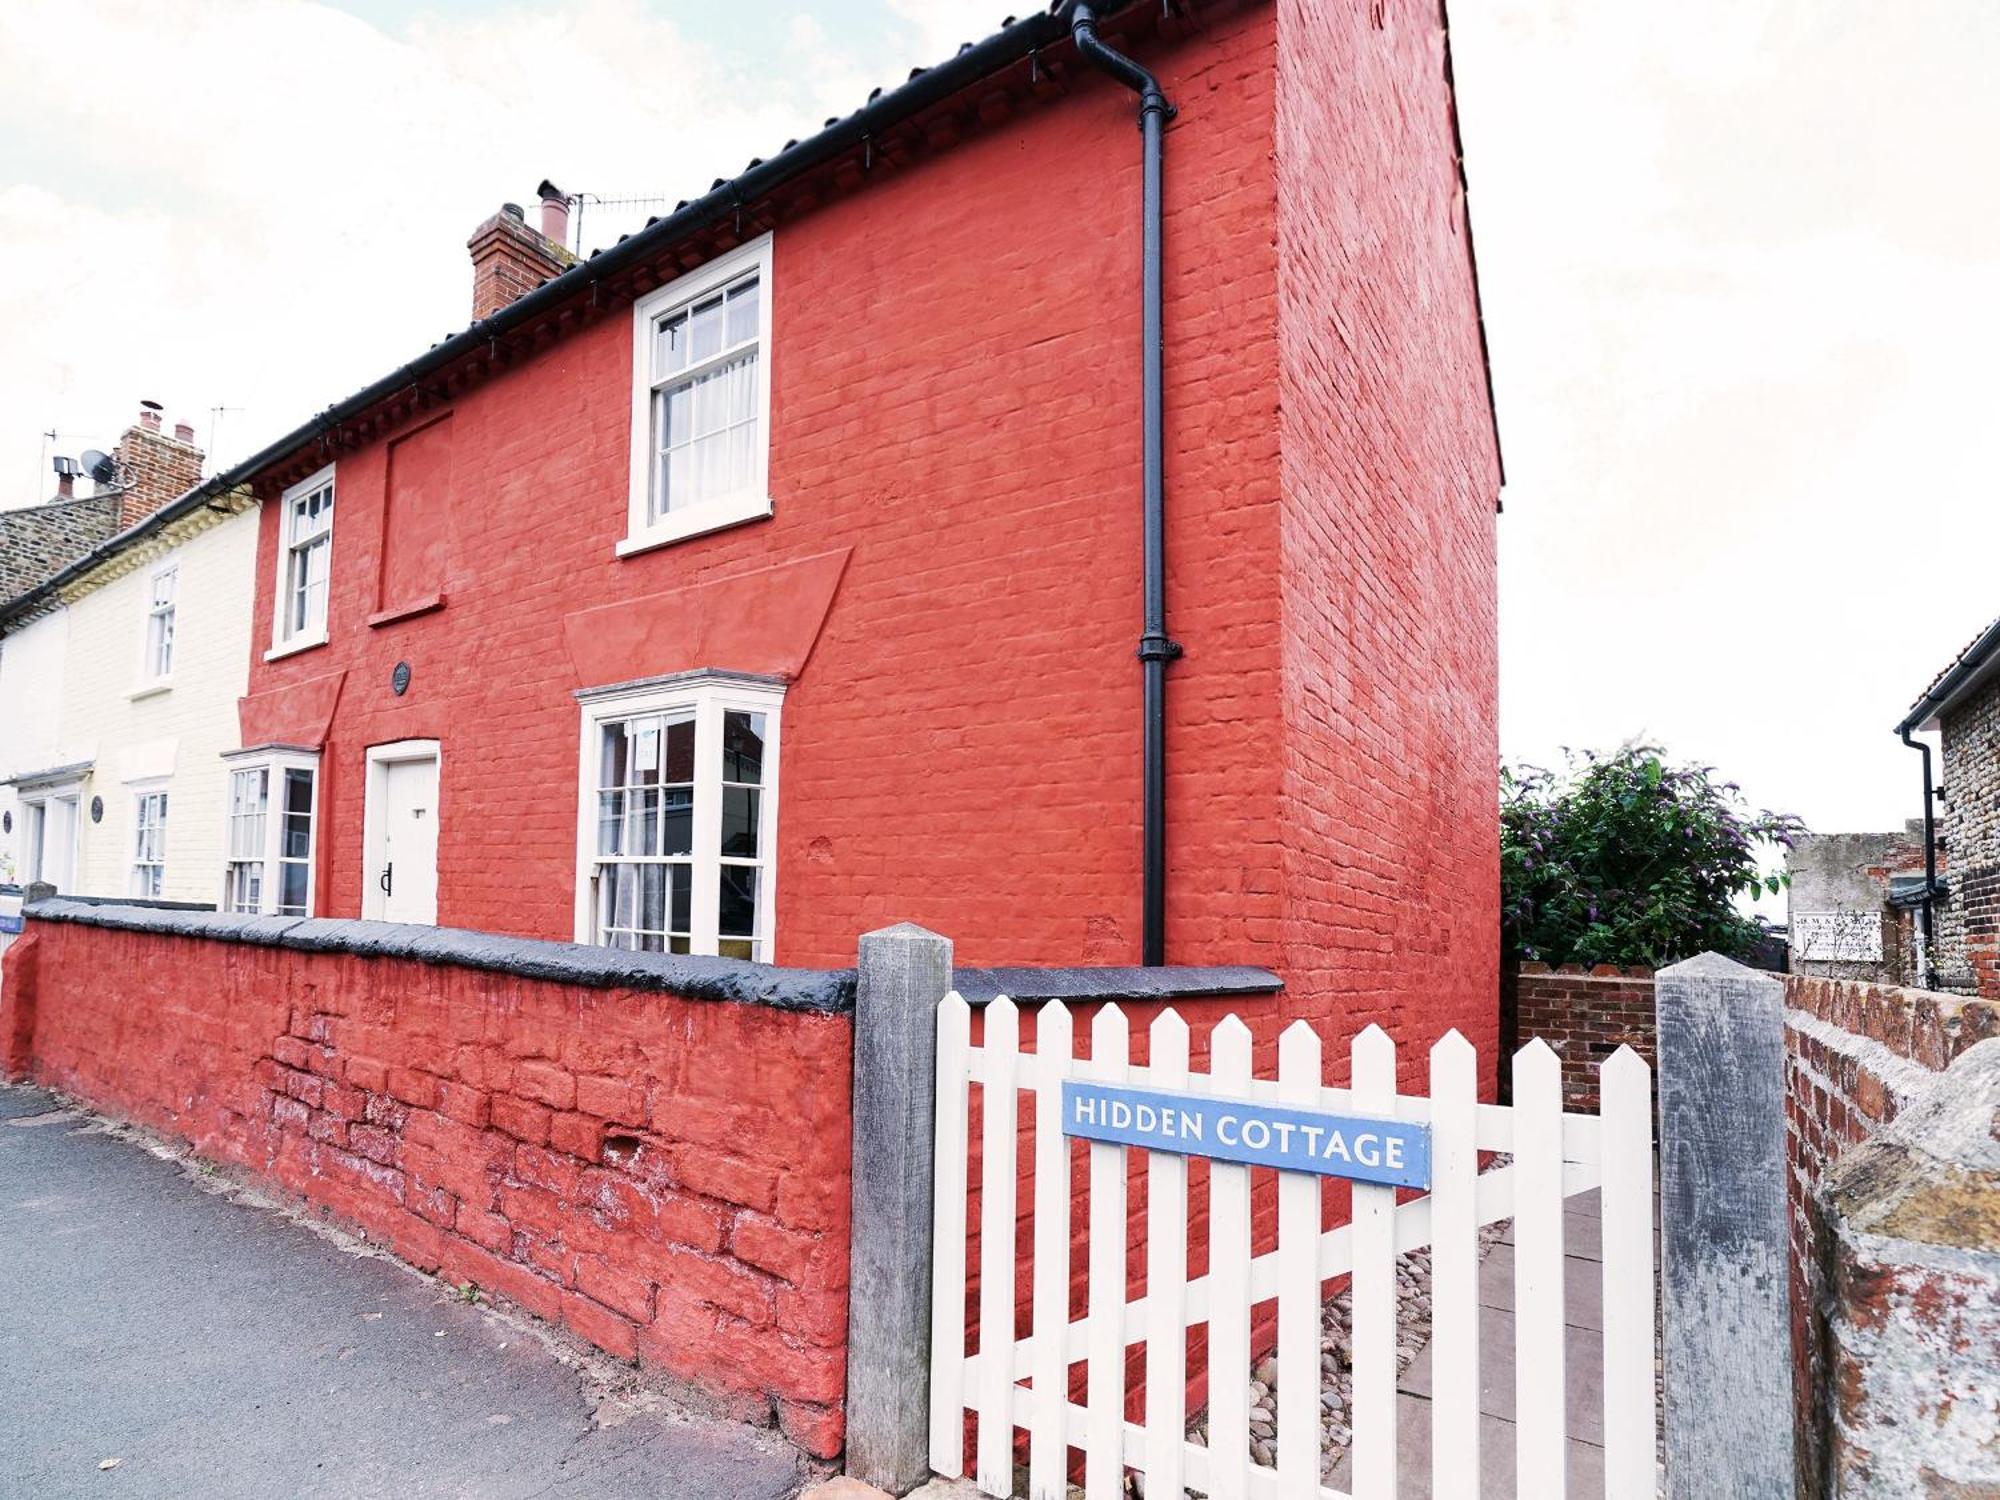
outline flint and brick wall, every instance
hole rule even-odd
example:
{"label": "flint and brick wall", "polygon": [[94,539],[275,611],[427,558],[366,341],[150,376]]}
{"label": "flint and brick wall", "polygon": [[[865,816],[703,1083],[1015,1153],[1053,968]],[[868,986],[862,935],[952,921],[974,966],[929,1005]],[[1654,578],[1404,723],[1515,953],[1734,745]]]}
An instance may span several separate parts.
{"label": "flint and brick wall", "polygon": [[24,1075],[169,1135],[369,1236],[415,1266],[501,1296],[622,1358],[638,1360],[705,1393],[737,1417],[776,1421],[806,1451],[825,1458],[842,1447],[849,1214],[851,977],[709,960],[677,960],[378,924],[150,912],[46,902],[8,955],[0,1011],[0,1072]]}
{"label": "flint and brick wall", "polygon": [[2000,1000],[2000,679],[1994,680],[1948,711],[1941,723],[1943,813],[1941,833],[1951,852],[1950,896],[1938,909],[1939,935],[1938,954],[1939,982],[1944,989]]}
{"label": "flint and brick wall", "polygon": [[1793,975],[1786,979],[1787,1103],[1794,1382],[1800,1417],[1802,1494],[1816,1495],[1826,1458],[1824,1403],[1831,1389],[1826,1330],[1831,1235],[1820,1204],[1827,1175],[1848,1150],[1894,1119],[1906,1103],[1924,1092],[1956,1058],[1985,1038],[2000,1035],[2000,1006],[1967,997],[1857,982]]}
{"label": "flint and brick wall", "polygon": [[1504,1042],[1510,1050],[1538,1038],[1549,1044],[1561,1060],[1565,1110],[1594,1112],[1599,1108],[1598,1069],[1619,1046],[1629,1045],[1652,1067],[1656,1059],[1655,997],[1652,970],[1605,965],[1552,967],[1527,961],[1503,973],[1503,1009],[1513,1032]]}

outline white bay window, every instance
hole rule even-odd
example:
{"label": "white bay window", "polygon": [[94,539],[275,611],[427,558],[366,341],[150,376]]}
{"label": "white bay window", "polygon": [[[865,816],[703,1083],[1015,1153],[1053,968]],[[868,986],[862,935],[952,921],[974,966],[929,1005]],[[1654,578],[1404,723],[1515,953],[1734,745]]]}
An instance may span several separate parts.
{"label": "white bay window", "polygon": [[771,238],[767,235],[643,297],[635,304],[631,487],[627,536],[618,551],[628,553],[772,513],[768,487]]}
{"label": "white bay window", "polygon": [[704,672],[640,687],[580,693],[583,702],[576,932],[578,941],[641,951],[701,954],[771,961],[780,687],[763,681]]}
{"label": "white bay window", "polygon": [[156,900],[163,894],[168,793],[164,788],[138,789],[134,795],[134,854],[130,884],[133,896]]}
{"label": "white bay window", "polygon": [[225,872],[221,910],[244,914],[307,916],[313,915],[313,871],[316,830],[317,756],[309,752],[260,750],[229,755]]}

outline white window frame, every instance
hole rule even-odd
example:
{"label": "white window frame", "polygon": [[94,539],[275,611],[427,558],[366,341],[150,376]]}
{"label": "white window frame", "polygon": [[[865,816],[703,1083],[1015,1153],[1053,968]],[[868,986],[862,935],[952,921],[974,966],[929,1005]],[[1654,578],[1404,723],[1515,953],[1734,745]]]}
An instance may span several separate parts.
{"label": "white window frame", "polygon": [[692,820],[691,953],[714,956],[719,951],[719,879],[723,864],[751,862],[722,857],[722,721],[726,711],[745,711],[765,715],[764,755],[759,808],[759,893],[754,952],[758,962],[775,963],[778,851],[783,684],[766,678],[702,670],[644,682],[582,691],[578,767],[577,883],[574,913],[576,942],[597,945],[596,899],[598,762],[602,728],[610,722],[691,707],[697,719]]}
{"label": "white window frame", "polygon": [[[141,899],[160,899],[164,898],[168,825],[172,804],[170,784],[164,779],[128,783],[132,816],[130,844],[131,856],[128,880],[129,893]],[[148,804],[153,797],[161,800],[154,860],[145,860],[145,817]],[[146,871],[157,871],[157,889],[146,889],[155,881],[147,876]]]}
{"label": "white window frame", "polygon": [[[333,545],[338,518],[336,466],[331,463],[304,480],[287,488],[281,496],[277,535],[272,648],[264,654],[267,661],[323,644],[328,640],[328,617],[331,605]],[[323,541],[328,556],[328,584],[326,607],[317,622],[309,621],[294,633],[288,626],[292,596],[293,522],[293,503],[324,487],[333,491],[332,519],[328,522]]]}
{"label": "white window frame", "polygon": [[[770,385],[773,350],[772,234],[766,233],[643,297],[634,304],[630,479],[627,535],[615,548],[619,557],[772,515],[768,478],[771,431]],[[741,491],[652,517],[653,453],[652,417],[654,329],[660,320],[754,270],[759,276],[759,321],[756,396],[760,430],[755,446],[752,482]]]}
{"label": "white window frame", "polygon": [[[223,865],[217,908],[222,913],[276,915],[282,888],[282,866],[286,863],[303,863],[306,872],[305,917],[317,916],[317,890],[316,871],[320,839],[320,795],[323,783],[319,753],[295,747],[264,747],[250,750],[224,753],[225,777],[222,804],[223,830]],[[233,780],[237,774],[261,770],[266,773],[265,823],[261,841],[261,885],[256,913],[246,912],[231,902],[229,874],[233,864],[253,862],[232,859]],[[283,824],[282,791],[285,771],[306,770],[313,776],[307,852],[302,861],[283,855]]]}
{"label": "white window frame", "polygon": [[[163,690],[171,686],[175,631],[177,623],[179,560],[175,558],[155,566],[147,575],[145,624],[142,634],[142,658],[139,681],[140,689],[147,692]],[[164,607],[157,601],[161,580],[170,580],[172,592]],[[161,637],[164,637],[165,663],[161,663]]]}

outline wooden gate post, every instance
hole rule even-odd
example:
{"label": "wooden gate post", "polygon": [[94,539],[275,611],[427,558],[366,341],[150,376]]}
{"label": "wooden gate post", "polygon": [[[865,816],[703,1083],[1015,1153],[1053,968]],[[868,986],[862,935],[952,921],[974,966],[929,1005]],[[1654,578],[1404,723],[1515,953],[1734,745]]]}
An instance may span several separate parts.
{"label": "wooden gate post", "polygon": [[846,1473],[899,1496],[928,1478],[933,1172],[937,1007],[953,985],[952,943],[947,939],[907,922],[861,936],[854,1027],[851,1269],[846,1404]]}
{"label": "wooden gate post", "polygon": [[1670,1500],[1790,1500],[1796,1493],[1789,1295],[1783,983],[1711,952],[1662,970],[1656,975],[1667,1494]]}

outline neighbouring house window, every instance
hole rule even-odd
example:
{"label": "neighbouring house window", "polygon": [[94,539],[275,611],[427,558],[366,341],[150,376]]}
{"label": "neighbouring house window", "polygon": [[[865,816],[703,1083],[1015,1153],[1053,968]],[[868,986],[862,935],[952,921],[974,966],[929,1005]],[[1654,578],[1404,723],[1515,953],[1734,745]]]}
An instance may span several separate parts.
{"label": "neighbouring house window", "polygon": [[633,447],[629,533],[620,551],[630,551],[771,514],[768,486],[771,238],[767,235],[643,298],[635,305]]}
{"label": "neighbouring house window", "polygon": [[176,612],[178,567],[169,564],[151,575],[145,658],[145,677],[156,681],[168,678],[172,670]]}
{"label": "neighbouring house window", "polygon": [[326,638],[335,485],[332,467],[285,491],[282,501],[275,649],[314,644]]}
{"label": "neighbouring house window", "polygon": [[305,752],[282,752],[260,762],[237,758],[231,768],[228,800],[223,909],[235,913],[310,916],[313,909],[313,863],[316,815],[317,758]]}
{"label": "neighbouring house window", "polygon": [[141,898],[160,898],[163,889],[168,803],[168,793],[164,790],[145,790],[135,795],[135,827],[132,893]]}
{"label": "neighbouring house window", "polygon": [[623,949],[772,960],[779,688],[759,681],[702,673],[653,687],[584,695],[577,939]]}

